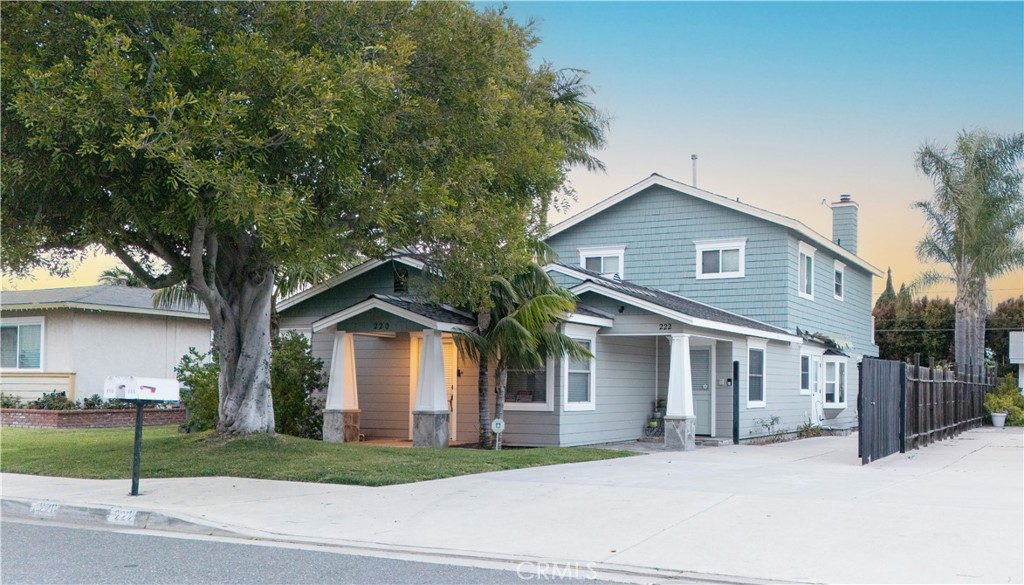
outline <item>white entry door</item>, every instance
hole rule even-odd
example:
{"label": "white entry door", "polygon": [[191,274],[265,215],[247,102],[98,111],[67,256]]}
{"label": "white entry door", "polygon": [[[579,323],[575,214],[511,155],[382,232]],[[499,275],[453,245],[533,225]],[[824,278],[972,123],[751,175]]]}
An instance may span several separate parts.
{"label": "white entry door", "polygon": [[825,420],[824,411],[824,382],[823,361],[820,356],[812,356],[811,375],[811,422],[818,424]]}
{"label": "white entry door", "polygon": [[712,397],[711,352],[710,348],[690,349],[691,378],[694,402],[694,412],[696,419],[696,435],[712,435]]}
{"label": "white entry door", "polygon": [[[443,339],[442,344],[445,369],[445,380],[449,411],[450,440],[456,440],[458,393],[457,389],[458,353],[454,341],[450,339]],[[415,336],[411,338],[410,351],[410,391],[409,414],[409,439],[412,440],[413,426],[413,413],[415,409],[420,361],[422,353],[422,337]]]}

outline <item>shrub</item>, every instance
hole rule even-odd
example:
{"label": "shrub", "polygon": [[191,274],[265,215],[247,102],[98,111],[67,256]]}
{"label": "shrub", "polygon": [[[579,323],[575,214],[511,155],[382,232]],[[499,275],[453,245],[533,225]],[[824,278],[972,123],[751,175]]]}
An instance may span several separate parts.
{"label": "shrub", "polygon": [[183,430],[189,432],[213,429],[216,425],[219,405],[218,385],[219,367],[214,353],[214,360],[209,360],[207,354],[200,354],[193,346],[175,369],[177,379],[183,386],[181,393],[181,402],[187,412],[185,421],[182,425]]}
{"label": "shrub", "polygon": [[1017,387],[1016,380],[1012,373],[1006,376],[1001,384],[985,396],[984,405],[987,413],[1004,412],[1008,414],[1005,424],[1011,426],[1024,426],[1024,398]]}
{"label": "shrub", "polygon": [[0,393],[0,408],[19,408],[22,406],[20,397],[10,394]]}
{"label": "shrub", "polygon": [[271,372],[272,393],[275,415],[275,430],[280,433],[314,439],[322,439],[323,411],[322,401],[317,397],[325,387],[322,360],[313,357],[310,344],[306,337],[294,331],[279,336],[274,342]]}
{"label": "shrub", "polygon": [[103,408],[104,402],[102,398],[99,394],[94,394],[81,400],[81,408],[86,410],[97,409]]}
{"label": "shrub", "polygon": [[45,393],[39,398],[27,403],[26,407],[31,409],[54,410],[72,410],[76,408],[75,402],[67,398],[66,391],[54,391],[49,393]]}
{"label": "shrub", "polygon": [[[271,370],[272,397],[275,415],[275,430],[280,433],[314,439],[322,439],[323,403],[317,396],[325,387],[322,361],[313,357],[308,340],[299,333],[289,331],[274,341]],[[216,428],[218,417],[219,394],[218,385],[219,365],[216,359],[212,361],[192,348],[175,369],[178,379],[183,385],[181,400],[188,413],[182,428],[189,432]]]}
{"label": "shrub", "polygon": [[818,437],[822,435],[823,430],[821,426],[809,420],[797,427],[797,434],[799,438],[805,438]]}

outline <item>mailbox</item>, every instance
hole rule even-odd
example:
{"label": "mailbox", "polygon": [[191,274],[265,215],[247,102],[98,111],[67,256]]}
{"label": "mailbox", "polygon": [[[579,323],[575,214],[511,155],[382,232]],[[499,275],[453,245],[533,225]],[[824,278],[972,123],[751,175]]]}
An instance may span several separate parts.
{"label": "mailbox", "polygon": [[164,401],[180,401],[180,385],[178,381],[173,379],[149,378],[129,376],[108,376],[104,384],[104,399]]}

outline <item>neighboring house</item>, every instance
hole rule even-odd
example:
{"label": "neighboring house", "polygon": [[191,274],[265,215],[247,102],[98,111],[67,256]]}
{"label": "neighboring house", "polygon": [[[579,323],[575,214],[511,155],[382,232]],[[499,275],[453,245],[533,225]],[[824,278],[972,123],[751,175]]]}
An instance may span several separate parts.
{"label": "neighboring house", "polygon": [[120,286],[96,286],[3,292],[0,298],[0,359],[0,392],[31,400],[45,392],[64,391],[73,400],[102,393],[105,377],[112,375],[130,375],[165,378],[175,378],[174,368],[191,347],[208,352],[211,338],[209,320],[204,309],[153,309],[153,290]]}
{"label": "neighboring house", "polygon": [[1017,376],[1018,386],[1024,393],[1024,331],[1009,331],[1009,362],[1018,365],[1018,372]]}
{"label": "neighboring house", "polygon": [[[658,401],[665,401],[667,445],[690,448],[696,435],[747,440],[809,422],[835,428],[856,426],[857,364],[863,355],[874,356],[871,305],[872,277],[882,273],[856,255],[858,206],[846,195],[833,205],[834,239],[826,238],[797,221],[654,175],[552,228],[547,240],[561,261],[546,268],[555,280],[579,296],[577,312],[565,318],[564,331],[588,346],[595,358],[581,361],[550,357],[541,372],[510,372],[504,440],[509,445],[578,445],[638,439]],[[327,408],[338,438],[373,437],[414,438],[419,444],[442,444],[436,428],[445,425],[454,440],[475,440],[478,430],[476,366],[457,356],[450,332],[473,327],[473,316],[456,308],[416,301],[415,275],[421,266],[409,260],[370,261],[280,304],[281,326],[306,332],[331,374]]]}

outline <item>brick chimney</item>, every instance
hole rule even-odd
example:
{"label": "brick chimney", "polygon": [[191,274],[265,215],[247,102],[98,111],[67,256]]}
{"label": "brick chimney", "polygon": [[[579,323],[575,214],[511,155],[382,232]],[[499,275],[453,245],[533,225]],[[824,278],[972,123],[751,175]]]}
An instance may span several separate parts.
{"label": "brick chimney", "polygon": [[832,239],[836,244],[852,253],[857,255],[858,215],[859,205],[853,201],[850,194],[841,194],[838,202],[834,202],[830,205],[833,215],[833,224]]}

